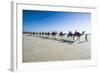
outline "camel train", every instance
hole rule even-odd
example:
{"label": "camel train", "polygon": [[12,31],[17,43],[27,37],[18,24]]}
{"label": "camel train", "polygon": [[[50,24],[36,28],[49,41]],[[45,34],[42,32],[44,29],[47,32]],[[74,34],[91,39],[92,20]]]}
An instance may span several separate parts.
{"label": "camel train", "polygon": [[[64,35],[67,35],[66,38],[70,38],[74,40],[78,40],[80,41],[81,36],[85,34],[85,40],[88,41],[87,34],[86,35],[84,30],[82,33],[81,33],[76,30],[73,34],[70,30],[68,33],[68,34],[61,32],[59,32],[59,33],[55,31],[53,32],[24,32],[24,34],[28,34],[30,36],[36,36],[50,39],[57,39],[57,36],[61,37],[59,38],[62,39],[66,36]],[[76,39],[76,38],[77,38],[78,39]]]}

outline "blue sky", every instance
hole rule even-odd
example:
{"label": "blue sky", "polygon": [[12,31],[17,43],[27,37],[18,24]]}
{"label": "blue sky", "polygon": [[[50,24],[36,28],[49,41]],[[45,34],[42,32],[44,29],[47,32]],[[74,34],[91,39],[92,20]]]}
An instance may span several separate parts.
{"label": "blue sky", "polygon": [[50,11],[46,11],[30,10],[23,10],[23,31],[34,32],[32,31],[37,32],[46,32],[50,31],[48,32],[54,31],[58,31],[58,32],[62,31],[66,33],[70,30],[70,31],[74,32],[76,30],[80,32],[85,31],[88,33],[90,33],[91,21],[91,15],[90,13],[70,12]]}

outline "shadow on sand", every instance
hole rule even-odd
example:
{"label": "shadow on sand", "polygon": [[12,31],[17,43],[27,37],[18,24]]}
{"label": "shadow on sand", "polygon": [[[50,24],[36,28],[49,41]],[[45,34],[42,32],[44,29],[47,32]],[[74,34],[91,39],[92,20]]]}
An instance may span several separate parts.
{"label": "shadow on sand", "polygon": [[51,38],[45,37],[41,37],[39,38],[51,40],[60,41],[60,43],[66,43],[71,44],[75,42],[75,41],[62,39],[58,40],[57,38]]}
{"label": "shadow on sand", "polygon": [[82,43],[87,42],[85,41],[82,41],[78,42],[79,44]]}
{"label": "shadow on sand", "polygon": [[72,44],[76,41],[68,40],[67,40],[61,39],[63,40],[57,40],[62,42],[60,43],[65,43]]}
{"label": "shadow on sand", "polygon": [[37,36],[43,39],[49,39],[51,38],[39,36]]}
{"label": "shadow on sand", "polygon": [[[43,39],[53,40],[58,41],[61,43],[63,43],[72,44],[76,42],[77,41],[73,40],[68,40],[62,39],[52,38],[40,36],[37,36]],[[81,42],[77,42],[79,44],[86,42],[87,41],[79,41]]]}

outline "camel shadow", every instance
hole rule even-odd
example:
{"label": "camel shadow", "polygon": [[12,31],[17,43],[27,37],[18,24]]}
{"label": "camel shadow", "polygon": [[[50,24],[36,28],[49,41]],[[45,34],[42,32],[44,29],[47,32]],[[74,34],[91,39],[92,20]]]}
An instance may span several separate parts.
{"label": "camel shadow", "polygon": [[79,43],[79,44],[87,42],[85,41],[81,41],[77,43]]}
{"label": "camel shadow", "polygon": [[68,40],[63,40],[65,39],[61,40],[61,43],[65,43],[72,44],[76,41]]}
{"label": "camel shadow", "polygon": [[57,38],[51,38],[51,40],[57,40]]}
{"label": "camel shadow", "polygon": [[50,38],[48,37],[46,37],[38,36],[43,39],[47,39],[50,40]]}
{"label": "camel shadow", "polygon": [[50,38],[46,37],[42,37],[40,38],[46,39],[58,41],[61,43],[66,43],[71,44],[75,42],[75,41],[62,39],[58,40],[57,38]]}

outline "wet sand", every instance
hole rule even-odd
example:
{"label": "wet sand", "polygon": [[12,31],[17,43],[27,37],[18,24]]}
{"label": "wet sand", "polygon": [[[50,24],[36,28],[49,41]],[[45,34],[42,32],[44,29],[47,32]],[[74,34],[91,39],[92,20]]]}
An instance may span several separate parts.
{"label": "wet sand", "polygon": [[24,63],[31,62],[36,62],[51,61],[56,61],[71,60],[86,60],[91,58],[91,53],[90,38],[90,34],[88,37],[89,41],[88,42],[84,41],[84,36],[82,36],[80,41],[73,41],[72,39],[68,39],[65,34],[65,38],[64,36],[63,39],[61,37],[57,37],[57,39],[51,39],[35,36],[31,36],[23,34],[23,54],[22,58],[23,56],[23,61]]}

